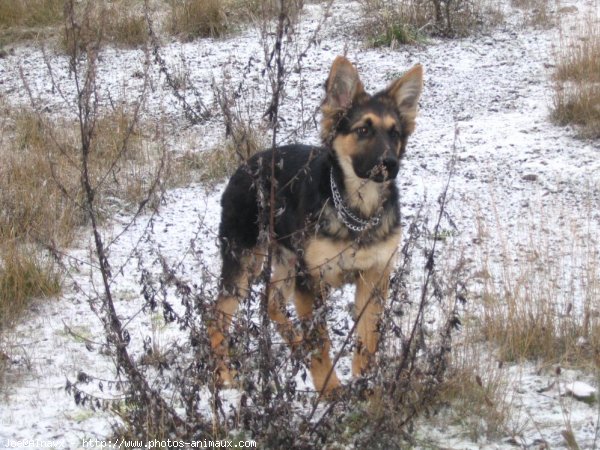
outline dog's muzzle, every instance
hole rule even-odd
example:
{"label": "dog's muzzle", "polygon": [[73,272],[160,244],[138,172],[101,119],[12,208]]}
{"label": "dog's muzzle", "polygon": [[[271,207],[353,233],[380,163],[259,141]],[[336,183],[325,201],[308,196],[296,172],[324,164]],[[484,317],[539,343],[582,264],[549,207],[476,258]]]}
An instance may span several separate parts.
{"label": "dog's muzzle", "polygon": [[378,165],[374,167],[371,171],[370,177],[373,181],[378,182],[395,179],[399,171],[399,163],[398,159],[394,158],[382,158]]}

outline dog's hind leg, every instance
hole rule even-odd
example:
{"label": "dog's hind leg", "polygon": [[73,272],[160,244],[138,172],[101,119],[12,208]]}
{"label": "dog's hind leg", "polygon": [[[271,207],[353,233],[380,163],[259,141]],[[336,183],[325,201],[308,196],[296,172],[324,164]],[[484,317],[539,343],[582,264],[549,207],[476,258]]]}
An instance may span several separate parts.
{"label": "dog's hind leg", "polygon": [[270,292],[268,306],[268,313],[271,320],[275,323],[280,334],[288,344],[294,346],[300,340],[296,334],[294,327],[287,314],[287,305],[294,292],[296,273],[296,256],[291,252],[281,248],[275,254],[272,268]]}
{"label": "dog's hind leg", "polygon": [[328,395],[332,393],[341,384],[333,366],[330,356],[330,351],[331,343],[327,327],[326,319],[323,317],[317,318],[317,323],[311,326],[310,322],[314,319],[313,311],[316,298],[313,294],[300,289],[295,289],[295,304],[298,316],[303,322],[304,338],[304,342],[310,353],[311,358],[310,365],[310,370],[314,385],[316,389],[323,394]]}
{"label": "dog's hind leg", "polygon": [[357,345],[352,366],[353,375],[358,376],[365,372],[367,368],[371,366],[373,358],[377,349],[379,337],[379,321],[387,294],[389,282],[389,269],[381,270],[370,269],[357,274],[355,308],[356,320],[358,320],[357,331]]}
{"label": "dog's hind leg", "polygon": [[213,322],[208,326],[208,333],[213,351],[217,357],[217,375],[221,384],[228,385],[233,384],[233,377],[227,364],[227,359],[229,355],[229,345],[226,337],[233,317],[237,311],[240,301],[248,295],[251,282],[259,274],[263,264],[264,256],[259,249],[244,250],[240,256],[235,254],[224,255],[220,292],[215,306]]}

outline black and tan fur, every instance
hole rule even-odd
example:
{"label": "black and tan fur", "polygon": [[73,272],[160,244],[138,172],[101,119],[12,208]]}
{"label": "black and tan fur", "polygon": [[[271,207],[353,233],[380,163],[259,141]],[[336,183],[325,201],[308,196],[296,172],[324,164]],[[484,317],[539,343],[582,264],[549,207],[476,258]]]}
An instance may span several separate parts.
{"label": "black and tan fur", "polygon": [[[284,338],[292,345],[306,345],[310,355],[310,370],[315,388],[326,395],[340,385],[329,355],[330,342],[325,321],[312,328],[310,339],[295,330],[286,313],[287,302],[293,298],[299,319],[304,322],[312,319],[314,306],[325,300],[328,289],[347,283],[356,283],[355,311],[358,319],[356,351],[353,362],[353,373],[356,377],[366,371],[376,351],[378,342],[378,323],[387,294],[389,277],[400,240],[398,193],[395,181],[409,136],[414,130],[417,105],[422,86],[422,67],[417,65],[383,91],[370,95],[366,93],[354,66],[345,57],[337,57],[333,64],[326,85],[326,96],[322,106],[322,147],[290,145],[261,153],[253,157],[232,176],[222,198],[222,217],[219,234],[223,262],[220,292],[216,305],[216,320],[209,328],[212,347],[219,360],[218,376],[225,385],[233,380],[227,362],[229,325],[252,281],[259,274],[267,252],[261,245],[260,223],[267,223],[261,215],[259,192],[269,193],[271,185],[271,159],[275,157],[275,232],[277,243],[273,258],[268,312]],[[378,216],[376,224],[358,232],[343,222],[334,206],[330,173],[346,206],[357,216],[367,222]]]}

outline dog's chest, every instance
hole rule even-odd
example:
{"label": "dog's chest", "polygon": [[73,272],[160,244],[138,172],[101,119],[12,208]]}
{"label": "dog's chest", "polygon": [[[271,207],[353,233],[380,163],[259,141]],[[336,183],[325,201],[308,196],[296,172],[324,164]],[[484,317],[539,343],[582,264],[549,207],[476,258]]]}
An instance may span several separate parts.
{"label": "dog's chest", "polygon": [[313,277],[321,279],[330,285],[336,287],[347,281],[348,276],[360,271],[368,271],[372,270],[383,271],[388,265],[393,265],[400,238],[400,232],[391,234],[387,239],[360,248],[354,241],[337,241],[324,237],[316,237],[308,241],[304,254],[304,261],[310,273]]}

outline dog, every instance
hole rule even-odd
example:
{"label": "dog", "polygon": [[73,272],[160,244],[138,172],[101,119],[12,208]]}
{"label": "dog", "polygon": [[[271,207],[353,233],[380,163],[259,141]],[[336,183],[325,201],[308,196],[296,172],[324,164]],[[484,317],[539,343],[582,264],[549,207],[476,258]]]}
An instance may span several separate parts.
{"label": "dog", "polygon": [[[347,283],[356,284],[355,313],[357,335],[352,367],[354,377],[366,373],[373,361],[378,345],[380,320],[401,235],[398,189],[395,182],[409,137],[414,132],[418,103],[423,84],[423,68],[417,64],[385,89],[373,95],[367,93],[356,69],[348,59],[339,55],[334,61],[325,84],[325,97],[321,106],[321,129],[322,147],[288,145],[258,153],[241,166],[230,179],[221,199],[222,211],[219,235],[222,264],[219,292],[215,307],[215,317],[208,329],[212,349],[217,358],[217,377],[222,386],[234,383],[234,372],[228,364],[229,345],[228,333],[232,318],[265,263],[267,252],[264,235],[272,230],[271,274],[268,292],[268,314],[285,340],[296,349],[301,345],[310,357],[309,369],[315,389],[323,395],[329,395],[341,386],[330,356],[330,341],[325,319],[313,316],[314,309],[325,301],[329,290]],[[298,332],[287,314],[287,303],[293,298],[301,325]]]}

